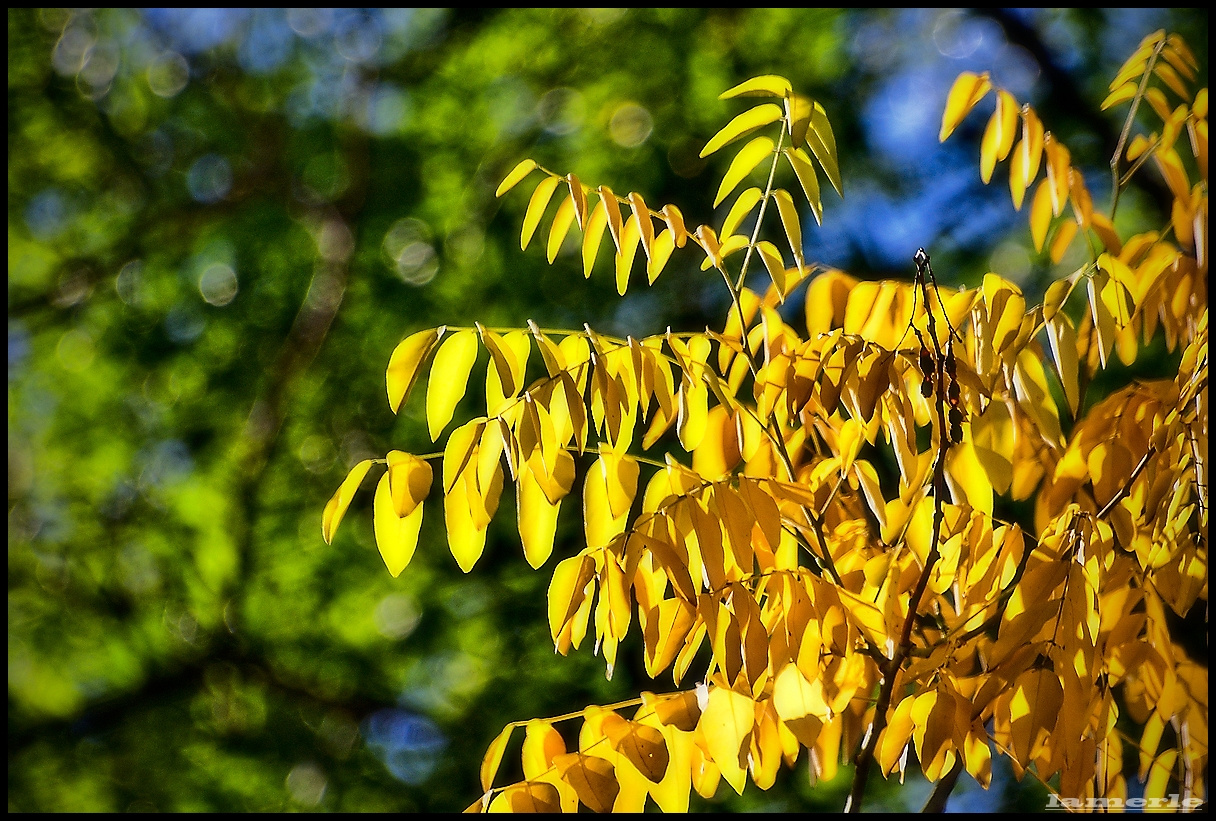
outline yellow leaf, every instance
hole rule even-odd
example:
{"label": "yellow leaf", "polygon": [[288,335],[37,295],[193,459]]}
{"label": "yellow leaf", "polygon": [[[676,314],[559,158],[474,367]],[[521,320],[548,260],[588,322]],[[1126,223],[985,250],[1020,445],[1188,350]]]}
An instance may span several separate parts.
{"label": "yellow leaf", "polygon": [[1013,151],[1010,167],[1010,188],[1014,208],[1020,211],[1026,190],[1037,176],[1042,159],[1044,139],[1044,129],[1035,112],[1027,105],[1022,109],[1023,135],[1021,140]]}
{"label": "yellow leaf", "polygon": [[1131,99],[1135,96],[1138,88],[1138,82],[1130,80],[1110,92],[1100,105],[1100,110],[1104,111],[1109,108]]}
{"label": "yellow leaf", "polygon": [[532,568],[537,568],[547,560],[552,551],[560,502],[551,502],[541,487],[528,462],[521,464],[516,480],[518,525],[525,557]]}
{"label": "yellow leaf", "polygon": [[503,789],[490,804],[488,812],[495,813],[554,813],[562,811],[560,795],[557,789],[553,784],[542,782],[522,782]]}
{"label": "yellow leaf", "polygon": [[822,225],[822,215],[823,211],[818,180],[809,158],[802,149],[783,149],[783,153],[789,162],[797,177],[817,223]]}
{"label": "yellow leaf", "polygon": [[526,732],[521,755],[524,777],[528,780],[533,780],[544,774],[551,766],[555,757],[566,753],[566,747],[561,735],[549,722],[535,719],[526,723]]}
{"label": "yellow leaf", "polygon": [[429,493],[433,478],[432,469],[427,462],[413,455],[394,450],[387,455],[388,472],[385,474],[389,484],[390,494],[395,515],[399,517],[407,517]]}
{"label": "yellow leaf", "polygon": [[778,716],[801,743],[808,747],[813,746],[824,723],[831,718],[831,710],[824,699],[822,680],[809,681],[796,664],[791,661],[783,667],[774,680],[773,703]]}
{"label": "yellow leaf", "polygon": [[675,244],[674,235],[670,229],[664,229],[655,237],[651,257],[648,261],[647,269],[648,283],[653,284],[662,271],[674,250]]}
{"label": "yellow leaf", "polygon": [[977,457],[971,442],[966,441],[951,448],[947,455],[946,476],[954,497],[963,499],[973,508],[991,515],[993,508],[993,487]]}
{"label": "yellow leaf", "polygon": [[977,721],[972,726],[966,737],[964,745],[964,757],[966,769],[984,789],[988,789],[991,783],[992,775],[992,758],[987,735],[981,723]]}
{"label": "yellow leaf", "polygon": [[619,252],[615,259],[616,282],[618,294],[623,296],[626,292],[629,278],[640,239],[640,235],[637,220],[632,215],[625,223],[620,237]]}
{"label": "yellow leaf", "polygon": [[512,170],[503,180],[496,191],[495,196],[500,197],[508,191],[529,174],[533,170],[538,166],[532,159],[524,159],[517,164]]}
{"label": "yellow leaf", "polygon": [[803,255],[802,242],[802,233],[798,211],[789,192],[783,189],[776,189],[773,193],[773,197],[777,205],[782,225],[797,265],[801,266],[805,264]]}
{"label": "yellow leaf", "polygon": [[335,493],[327,503],[323,513],[322,522],[322,533],[324,541],[328,544],[332,542],[332,537],[345,514],[356,490],[372,464],[372,460],[366,459],[356,464],[347,475]]}
{"label": "yellow leaf", "polygon": [[569,173],[566,178],[567,183],[570,190],[570,195],[573,205],[578,226],[582,229],[586,223],[587,215],[587,208],[586,191],[575,174]]}
{"label": "yellow leaf", "polygon": [[811,99],[792,93],[784,98],[787,129],[791,137],[791,145],[798,147],[805,144],[814,104]]}
{"label": "yellow leaf", "polygon": [[972,419],[971,434],[975,455],[996,492],[1002,494],[1008,492],[1012,482],[1012,463],[1014,447],[1014,424],[1008,408],[1004,401],[996,399],[980,414]]}
{"label": "yellow leaf", "polygon": [[584,235],[582,251],[584,274],[585,278],[589,278],[598,251],[601,244],[603,234],[607,224],[607,214],[602,201],[597,201],[587,220]]}
{"label": "yellow leaf", "polygon": [[1044,150],[1047,158],[1046,169],[1046,179],[1049,184],[1052,214],[1058,216],[1067,200],[1070,187],[1070,172],[1071,168],[1070,153],[1067,148],[1049,133],[1044,135]]}
{"label": "yellow leaf", "polygon": [[556,257],[569,231],[571,225],[574,221],[575,213],[574,199],[567,197],[561,203],[552,222],[546,248],[546,254],[548,262],[552,263]]}
{"label": "yellow leaf", "polygon": [[386,374],[386,382],[390,408],[395,414],[407,397],[417,379],[422,364],[444,333],[445,327],[416,332],[398,344],[390,358]]}
{"label": "yellow leaf", "polygon": [[659,729],[632,721],[622,721],[604,725],[613,747],[628,759],[633,766],[652,783],[659,783],[664,777],[671,760],[663,734]]}
{"label": "yellow leaf", "polygon": [[671,204],[667,204],[662,208],[660,212],[663,216],[671,233],[676,248],[683,248],[687,241],[688,235],[682,214],[678,207]]}
{"label": "yellow leaf", "polygon": [[580,801],[594,812],[604,813],[611,812],[620,788],[612,764],[606,759],[578,752],[559,755],[553,761],[561,778],[575,790]]}
{"label": "yellow leaf", "polygon": [[1063,698],[1063,690],[1059,676],[1051,669],[1028,669],[1017,678],[1009,704],[1012,750],[1018,763],[1024,767],[1037,757],[1044,746],[1051,744],[1051,735],[1055,729]]}
{"label": "yellow leaf", "polygon": [[444,501],[445,524],[448,536],[449,548],[462,571],[466,573],[470,571],[484,550],[486,532],[485,528],[478,528],[472,517],[473,505],[484,506],[482,499],[471,499],[467,482],[462,479],[455,482],[450,491],[445,494]]}
{"label": "yellow leaf", "polygon": [[712,206],[717,207],[726,196],[762,161],[773,152],[774,144],[769,137],[757,137],[744,146],[732,161],[721,183]]}
{"label": "yellow leaf", "polygon": [[1066,400],[1071,413],[1075,419],[1079,402],[1079,366],[1076,334],[1071,321],[1066,314],[1059,313],[1045,323],[1051,349]]}
{"label": "yellow leaf", "polygon": [[1053,263],[1058,265],[1078,231],[1078,224],[1071,220],[1061,222],[1050,245],[1049,255]]}
{"label": "yellow leaf", "polygon": [[521,234],[521,250],[526,248],[539,223],[548,204],[554,192],[563,179],[559,177],[547,176],[538,185],[531,197],[522,223]]}
{"label": "yellow leaf", "polygon": [[494,367],[487,370],[487,406],[489,414],[494,415],[498,412],[503,401],[515,397],[522,387],[528,358],[531,349],[528,332],[521,330],[512,330],[503,337],[476,322],[476,327],[482,342],[489,352]]}
{"label": "yellow leaf", "polygon": [[836,191],[843,198],[842,181],[839,171],[836,145],[833,133],[825,111],[822,105],[816,101],[812,109],[810,129],[807,134],[807,143]]}
{"label": "yellow leaf", "polygon": [[628,197],[634,217],[637,223],[642,246],[647,259],[651,258],[654,239],[653,224],[650,212],[641,195],[636,192],[631,192]]}
{"label": "yellow leaf", "polygon": [[560,638],[569,621],[586,599],[588,585],[595,575],[594,562],[587,554],[580,554],[562,560],[555,566],[548,590],[548,618],[552,637],[559,652],[565,654]]}
{"label": "yellow leaf", "polygon": [[979,75],[969,72],[963,72],[956,79],[949,92],[944,110],[939,136],[939,142],[944,142],[973,108],[987,93],[992,88],[988,73]]}
{"label": "yellow leaf", "polygon": [[1029,219],[1032,238],[1035,250],[1041,252],[1052,220],[1052,210],[1049,180],[1043,180],[1037,187],[1032,203]]}
{"label": "yellow leaf", "polygon": [[661,600],[648,616],[643,630],[646,648],[646,671],[654,679],[670,665],[684,644],[686,638],[694,623],[696,613],[692,605],[678,598]]}
{"label": "yellow leaf", "polygon": [[461,330],[456,332],[440,345],[433,361],[426,400],[427,422],[432,441],[437,441],[440,433],[451,419],[457,405],[467,389],[467,383],[478,352],[477,334],[471,330]]}
{"label": "yellow leaf", "polygon": [[708,754],[719,767],[722,776],[738,794],[742,794],[746,779],[746,759],[747,747],[755,722],[753,700],[747,696],[724,687],[717,686],[709,689],[706,705],[697,726],[704,733]]}
{"label": "yellow leaf", "polygon": [[889,775],[902,757],[914,730],[912,708],[917,701],[917,697],[909,696],[901,700],[890,717],[876,748],[878,762],[884,775]]}
{"label": "yellow leaf", "polygon": [[873,603],[855,595],[841,587],[837,592],[850,622],[855,625],[870,644],[890,658],[894,650],[893,637],[889,636],[883,611]]}
{"label": "yellow leaf", "polygon": [[394,501],[390,487],[390,473],[386,473],[380,480],[374,497],[373,508],[374,532],[378,549],[390,573],[394,578],[400,575],[413,556],[417,543],[423,516],[423,506],[417,503],[406,516],[399,516],[394,509]]}
{"label": "yellow leaf", "polygon": [[1106,299],[1102,298],[1110,279],[1103,270],[1087,279],[1089,302],[1094,331],[1097,339],[1101,367],[1105,368],[1115,341],[1117,330],[1117,324],[1109,309]]}
{"label": "yellow leaf", "polygon": [[621,254],[621,234],[623,223],[620,211],[619,203],[613,191],[607,185],[601,185],[598,190],[600,201],[606,215],[608,229],[617,249],[617,254]]}
{"label": "yellow leaf", "polygon": [[1147,779],[1144,792],[1144,798],[1146,802],[1155,802],[1147,805],[1155,807],[1157,802],[1165,799],[1170,780],[1173,776],[1173,772],[1179,751],[1171,749],[1165,751],[1154,760]]}
{"label": "yellow leaf", "polygon": [[996,163],[1008,156],[1015,138],[1018,110],[1016,99],[1008,91],[998,90],[996,108],[985,130],[981,145],[981,176],[985,185],[989,182]]}
{"label": "yellow leaf", "polygon": [[763,75],[748,80],[735,86],[719,95],[719,99],[728,99],[741,96],[761,96],[784,97],[790,93],[792,89],[790,82],[786,78],[775,75]]}
{"label": "yellow leaf", "polygon": [[500,733],[490,745],[483,759],[480,770],[480,775],[482,788],[487,791],[491,788],[499,767],[511,734],[515,726],[509,723]]}
{"label": "yellow leaf", "polygon": [[657,718],[663,725],[672,727],[683,732],[692,732],[697,725],[702,713],[697,695],[693,690],[658,697],[654,704],[654,710]]}
{"label": "yellow leaf", "polygon": [[777,104],[766,103],[757,106],[734,117],[729,123],[713,136],[700,153],[700,157],[705,157],[754,130],[774,122],[782,118],[782,109]]}
{"label": "yellow leaf", "polygon": [[762,196],[760,189],[756,187],[750,187],[742,192],[736,200],[723,223],[720,235],[726,237],[731,236],[742,221],[755,207],[759,202]]}
{"label": "yellow leaf", "polygon": [[1043,302],[1043,318],[1045,322],[1050,322],[1066,301],[1071,294],[1075,281],[1071,276],[1054,282],[1047,288]]}

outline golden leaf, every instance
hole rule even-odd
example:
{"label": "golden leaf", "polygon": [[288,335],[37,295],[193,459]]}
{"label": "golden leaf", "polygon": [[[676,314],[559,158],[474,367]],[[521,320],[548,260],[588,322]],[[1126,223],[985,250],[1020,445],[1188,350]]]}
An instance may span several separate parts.
{"label": "golden leaf", "polygon": [[434,329],[428,329],[412,334],[398,344],[390,358],[386,374],[386,383],[390,408],[396,414],[416,381],[422,364],[445,332],[445,326]]}
{"label": "golden leaf", "polygon": [[807,143],[836,191],[843,198],[843,185],[838,166],[837,151],[834,136],[823,106],[816,101],[811,114],[811,127],[807,134]]}
{"label": "golden leaf", "polygon": [[822,215],[823,211],[818,180],[809,158],[802,149],[783,149],[783,153],[792,167],[810,206],[817,223],[822,225]]}
{"label": "golden leaf", "polygon": [[786,78],[775,75],[764,75],[750,79],[731,88],[719,95],[719,99],[728,99],[741,96],[759,96],[784,97],[790,93],[792,88],[790,83]]}
{"label": "golden leaf", "polygon": [[482,788],[487,791],[491,788],[495,776],[501,763],[508,742],[515,725],[508,724],[491,743],[483,759],[480,770],[480,775]]}
{"label": "golden leaf", "polygon": [[356,464],[349,472],[335,493],[327,503],[322,516],[322,533],[324,541],[328,544],[332,542],[333,535],[345,514],[356,490],[372,464],[372,460],[366,459]]}
{"label": "golden leaf", "polygon": [[992,88],[989,76],[986,72],[979,75],[969,72],[963,72],[955,80],[948,94],[939,134],[939,142],[944,142],[973,108],[987,93]]}
{"label": "golden leaf", "polygon": [[699,157],[706,157],[748,133],[756,129],[777,121],[782,118],[782,109],[777,104],[766,103],[757,106],[736,116],[724,127],[712,137],[700,153]]}
{"label": "golden leaf", "polygon": [[518,163],[499,185],[494,196],[500,197],[508,191],[535,169],[537,165],[532,159],[524,159]]}
{"label": "golden leaf", "polygon": [[723,178],[713,203],[714,208],[718,206],[721,202],[760,162],[773,153],[774,145],[773,141],[767,137],[756,137],[741,149],[732,161],[726,173]]}
{"label": "golden leaf", "polygon": [[536,779],[550,769],[555,758],[566,753],[566,747],[561,735],[549,722],[535,719],[525,724],[526,732],[521,755],[524,777],[528,780]]}
{"label": "golden leaf", "polygon": [[585,278],[589,278],[601,243],[604,231],[607,226],[608,217],[602,201],[598,201],[592,210],[585,227],[582,251],[583,268]]}
{"label": "golden leaf", "polygon": [[698,728],[704,735],[708,754],[718,766],[722,776],[738,794],[742,794],[747,775],[746,766],[747,745],[755,723],[753,700],[747,696],[724,687],[716,686],[709,689],[706,705],[698,723]]}
{"label": "golden leaf", "polygon": [[575,218],[575,205],[572,197],[567,197],[561,203],[551,225],[546,248],[546,256],[549,263],[553,262],[563,243]]}
{"label": "golden leaf", "polygon": [[722,236],[731,236],[742,221],[755,207],[761,201],[762,191],[756,187],[751,187],[741,192],[724,221],[720,234]]}
{"label": "golden leaf", "polygon": [[604,813],[611,812],[620,789],[612,763],[603,758],[579,752],[560,755],[553,760],[560,777],[575,790],[580,801],[594,812]]}
{"label": "golden leaf", "polygon": [[558,790],[553,784],[543,782],[528,781],[511,785],[501,791],[490,804],[488,812],[535,813],[554,813],[562,811],[561,800]]}
{"label": "golden leaf", "polygon": [[534,233],[553,194],[559,184],[563,181],[561,177],[546,176],[538,185],[531,197],[522,223],[521,234],[521,250],[525,249]]}
{"label": "golden leaf", "polygon": [[426,400],[426,413],[429,431],[432,441],[437,441],[440,433],[451,419],[457,405],[467,389],[467,382],[478,351],[477,334],[471,330],[461,330],[454,333],[440,345],[433,362]]}

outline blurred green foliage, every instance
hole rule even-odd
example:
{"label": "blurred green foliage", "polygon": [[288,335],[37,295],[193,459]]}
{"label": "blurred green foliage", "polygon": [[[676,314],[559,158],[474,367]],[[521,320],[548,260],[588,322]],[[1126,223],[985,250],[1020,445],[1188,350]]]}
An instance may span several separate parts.
{"label": "blurred green foliage", "polygon": [[[671,687],[624,662],[610,682],[588,648],[565,659],[553,655],[542,604],[549,574],[526,570],[507,497],[484,558],[468,577],[455,568],[436,514],[428,515],[417,557],[399,580],[387,574],[371,539],[370,493],[361,493],[332,547],[320,540],[319,513],[349,466],[395,447],[430,448],[419,407],[389,413],[382,383],[388,355],[405,334],[434,324],[583,327],[624,335],[717,323],[725,294],[688,259],[646,290],[617,299],[608,274],[584,280],[575,254],[547,266],[535,247],[520,253],[518,230],[526,197],[493,198],[496,183],[521,157],[682,208],[690,222],[706,221],[720,169],[697,157],[703,144],[735,111],[716,95],[750,75],[777,72],[826,105],[840,144],[847,201],[828,196],[824,230],[808,238],[809,256],[862,274],[907,265],[916,246],[937,244],[959,279],[982,276],[995,253],[991,225],[1025,248],[1026,228],[1008,208],[993,218],[970,153],[955,158],[933,140],[945,89],[958,71],[994,61],[1041,94],[1063,133],[1100,126],[1097,144],[1074,148],[1097,164],[1119,122],[1094,111],[1113,69],[1144,34],[1162,25],[1185,35],[1206,66],[1206,10],[988,12],[779,9],[9,10],[9,811],[459,810],[478,797],[477,762],[503,724]],[[802,768],[782,776],[775,789],[699,803],[726,809],[839,809],[848,779],[811,787]],[[928,157],[936,187],[983,222],[983,231],[933,221],[905,156]],[[932,128],[891,148],[888,119],[901,114],[907,77]],[[1027,784],[982,798],[988,808],[1042,800]],[[882,793],[891,808],[911,807],[925,789],[910,782]],[[570,505],[559,541],[577,544],[580,527]],[[1124,207],[1152,208],[1151,190]]]}

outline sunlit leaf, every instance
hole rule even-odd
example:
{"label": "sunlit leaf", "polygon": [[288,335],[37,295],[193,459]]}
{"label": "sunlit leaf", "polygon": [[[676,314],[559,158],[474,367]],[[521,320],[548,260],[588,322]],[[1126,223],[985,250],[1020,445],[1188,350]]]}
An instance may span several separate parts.
{"label": "sunlit leaf", "polygon": [[492,787],[494,778],[501,763],[507,745],[515,725],[507,725],[491,743],[483,759],[480,770],[481,785],[483,790],[488,790]]}
{"label": "sunlit leaf", "polygon": [[955,80],[948,94],[939,134],[939,142],[944,142],[973,108],[987,93],[992,88],[989,76],[986,72],[980,75],[969,72],[963,72]]}
{"label": "sunlit leaf", "polygon": [[604,758],[579,752],[559,755],[554,760],[559,776],[575,790],[580,801],[594,812],[604,813],[612,811],[615,800],[620,789],[612,764]]}
{"label": "sunlit leaf", "polygon": [[458,403],[465,393],[470,373],[478,352],[477,334],[471,330],[459,330],[442,343],[434,357],[428,389],[426,405],[428,428],[432,441],[437,441],[440,433],[450,420]]}
{"label": "sunlit leaf", "polygon": [[711,138],[700,153],[699,157],[706,157],[752,131],[781,119],[783,113],[780,106],[770,103],[765,103],[756,106],[736,116],[724,127]]}
{"label": "sunlit leaf", "polygon": [[488,811],[492,813],[499,812],[522,813],[554,813],[562,811],[559,792],[553,784],[534,781],[528,781],[511,785],[499,792],[490,804]]}
{"label": "sunlit leaf", "polygon": [[704,734],[709,754],[721,770],[721,774],[738,794],[742,794],[747,775],[746,764],[746,746],[755,723],[753,703],[750,697],[723,687],[714,687],[709,690],[707,703],[697,726]]}
{"label": "sunlit leaf", "polygon": [[423,516],[423,506],[416,503],[410,512],[401,517],[395,509],[395,500],[390,489],[390,472],[381,478],[374,496],[373,513],[374,534],[379,551],[391,575],[396,578],[409,563],[416,548]]}
{"label": "sunlit leaf", "polygon": [[791,92],[791,84],[786,78],[775,75],[763,75],[745,81],[720,94],[718,99],[727,99],[742,96],[761,96],[784,97]]}
{"label": "sunlit leaf", "polygon": [[555,190],[563,180],[559,177],[547,176],[538,184],[531,197],[522,223],[521,234],[521,249],[525,249],[534,233]]}
{"label": "sunlit leaf", "polygon": [[335,493],[327,503],[322,516],[322,533],[324,541],[329,545],[353,497],[355,492],[372,464],[372,460],[366,459],[356,464],[349,472]]}
{"label": "sunlit leaf", "polygon": [[404,402],[416,381],[423,363],[445,332],[445,327],[415,332],[398,344],[390,358],[386,374],[386,382],[390,408],[395,414]]}
{"label": "sunlit leaf", "polygon": [[524,159],[518,163],[499,185],[495,193],[495,197],[500,197],[516,185],[538,166],[532,159]]}
{"label": "sunlit leaf", "polygon": [[752,140],[740,150],[731,163],[723,178],[712,205],[716,208],[760,162],[773,153],[774,145],[773,141],[767,137],[757,137]]}
{"label": "sunlit leaf", "polygon": [[783,149],[783,153],[786,157],[794,171],[818,225],[822,223],[822,214],[823,210],[817,176],[809,159],[802,149]]}

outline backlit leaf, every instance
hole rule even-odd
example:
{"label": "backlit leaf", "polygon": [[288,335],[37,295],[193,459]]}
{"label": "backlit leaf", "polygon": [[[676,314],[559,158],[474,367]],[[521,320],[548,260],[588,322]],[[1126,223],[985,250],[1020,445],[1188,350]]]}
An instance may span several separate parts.
{"label": "backlit leaf", "polygon": [[465,393],[470,373],[478,352],[477,333],[468,329],[455,332],[442,343],[434,357],[426,400],[426,411],[428,428],[432,441],[437,441],[440,433],[451,419],[457,405]]}
{"label": "backlit leaf", "polygon": [[969,72],[963,72],[955,80],[948,94],[939,134],[939,142],[944,142],[973,108],[987,93],[992,88],[989,76],[986,72],[980,75]]}
{"label": "backlit leaf", "polygon": [[757,137],[742,148],[732,161],[726,173],[723,178],[713,203],[714,208],[718,206],[758,164],[773,152],[774,144],[769,137]]}
{"label": "backlit leaf", "polygon": [[372,464],[372,460],[366,459],[356,464],[349,472],[335,493],[327,503],[323,513],[322,522],[322,533],[324,541],[328,544],[332,542],[332,537],[345,514],[356,490]]}
{"label": "backlit leaf", "polygon": [[374,533],[378,549],[391,575],[396,578],[410,562],[416,548],[423,516],[423,505],[417,504],[404,516],[400,516],[395,509],[395,501],[391,490],[390,473],[385,473],[380,480],[374,497],[373,508]]}
{"label": "backlit leaf", "polygon": [[443,335],[445,327],[429,329],[412,334],[397,345],[390,358],[386,374],[386,383],[390,408],[395,414],[405,400],[417,379],[422,364]]}
{"label": "backlit leaf", "polygon": [[835,139],[824,108],[820,103],[815,102],[811,115],[811,127],[807,134],[807,143],[824,172],[839,195],[843,197],[843,184],[840,174]]}
{"label": "backlit leaf", "polygon": [[518,163],[499,185],[495,193],[495,197],[500,197],[508,191],[535,169],[537,165],[532,159],[524,159]]}
{"label": "backlit leaf", "polygon": [[789,162],[797,177],[817,223],[822,225],[822,215],[823,211],[818,180],[810,160],[802,149],[783,149],[783,153]]}
{"label": "backlit leaf", "polygon": [[515,725],[507,725],[491,743],[483,759],[480,770],[480,776],[482,788],[487,791],[491,788],[504,754],[508,742]]}
{"label": "backlit leaf", "polygon": [[562,811],[560,795],[556,787],[550,783],[534,781],[527,781],[511,785],[499,792],[491,802],[488,811],[492,813],[497,812],[524,813],[554,813]]}
{"label": "backlit leaf", "polygon": [[594,812],[604,813],[611,812],[620,788],[612,764],[603,758],[579,752],[559,755],[554,760],[559,776],[575,790],[580,801]]}
{"label": "backlit leaf", "polygon": [[720,236],[729,236],[734,233],[742,221],[755,207],[760,201],[762,194],[759,188],[751,187],[743,191],[736,200],[723,223]]}
{"label": "backlit leaf", "polygon": [[561,177],[546,176],[538,185],[531,197],[522,223],[521,234],[521,250],[526,248],[537,227],[552,196],[558,185],[563,181]]}
{"label": "backlit leaf", "polygon": [[752,131],[781,119],[783,113],[780,106],[770,103],[765,103],[754,107],[736,116],[716,134],[712,137],[700,153],[699,157],[706,157],[739,138]]}
{"label": "backlit leaf", "polygon": [[791,84],[786,78],[775,75],[764,75],[750,79],[731,88],[719,95],[719,99],[728,99],[741,96],[759,96],[784,97],[791,92]]}
{"label": "backlit leaf", "polygon": [[721,774],[738,794],[742,794],[747,775],[746,766],[747,745],[755,723],[753,700],[747,696],[720,686],[709,689],[707,702],[697,727],[703,732],[709,754],[721,770]]}

